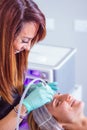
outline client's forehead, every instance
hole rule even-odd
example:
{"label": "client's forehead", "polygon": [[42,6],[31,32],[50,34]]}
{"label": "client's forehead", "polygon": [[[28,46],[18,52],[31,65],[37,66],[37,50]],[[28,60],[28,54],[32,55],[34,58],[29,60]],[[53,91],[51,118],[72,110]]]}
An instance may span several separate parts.
{"label": "client's forehead", "polygon": [[59,99],[71,97],[74,98],[69,94],[57,94],[54,96],[54,100],[55,98],[58,99]]}
{"label": "client's forehead", "polygon": [[52,109],[55,105],[57,103],[70,100],[73,99],[74,99],[71,95],[67,94],[56,94],[51,102],[47,104],[46,105],[47,108],[51,108]]}
{"label": "client's forehead", "polygon": [[54,97],[54,99],[61,99],[68,96],[68,94],[56,94]]}

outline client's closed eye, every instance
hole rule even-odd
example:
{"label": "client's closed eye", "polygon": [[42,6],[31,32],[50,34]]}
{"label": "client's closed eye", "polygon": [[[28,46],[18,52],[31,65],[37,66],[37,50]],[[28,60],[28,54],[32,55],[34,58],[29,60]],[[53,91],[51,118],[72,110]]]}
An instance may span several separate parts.
{"label": "client's closed eye", "polygon": [[57,107],[63,102],[57,99],[54,99],[53,104],[54,107]]}

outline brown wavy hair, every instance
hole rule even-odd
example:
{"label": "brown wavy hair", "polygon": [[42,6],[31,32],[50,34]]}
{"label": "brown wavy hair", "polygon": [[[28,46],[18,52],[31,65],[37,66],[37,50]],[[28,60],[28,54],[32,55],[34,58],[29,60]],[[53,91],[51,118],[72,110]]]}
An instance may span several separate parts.
{"label": "brown wavy hair", "polygon": [[35,22],[39,24],[39,28],[37,34],[32,41],[32,46],[37,42],[38,42],[44,38],[46,34],[46,23],[44,15],[35,3],[31,0],[1,0],[0,3],[0,96],[2,96],[4,100],[5,100],[11,104],[13,103],[13,93],[17,91],[20,95],[22,94],[23,90],[23,74],[27,67],[27,61],[29,52],[25,50],[17,54],[14,54],[13,44],[14,40],[19,34],[21,30],[24,23],[29,22]]}
{"label": "brown wavy hair", "polygon": [[34,120],[32,112],[28,115],[28,120],[29,130],[41,130],[38,126]]}

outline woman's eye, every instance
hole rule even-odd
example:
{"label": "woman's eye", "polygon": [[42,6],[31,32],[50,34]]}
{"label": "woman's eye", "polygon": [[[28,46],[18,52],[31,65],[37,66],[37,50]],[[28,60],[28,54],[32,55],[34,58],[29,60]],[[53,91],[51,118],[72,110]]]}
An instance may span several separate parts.
{"label": "woman's eye", "polygon": [[62,102],[63,101],[58,101],[57,106],[59,106]]}
{"label": "woman's eye", "polygon": [[30,41],[26,40],[22,40],[22,43],[28,43]]}
{"label": "woman's eye", "polygon": [[60,104],[63,102],[59,100],[55,100],[55,105],[56,107],[60,105]]}

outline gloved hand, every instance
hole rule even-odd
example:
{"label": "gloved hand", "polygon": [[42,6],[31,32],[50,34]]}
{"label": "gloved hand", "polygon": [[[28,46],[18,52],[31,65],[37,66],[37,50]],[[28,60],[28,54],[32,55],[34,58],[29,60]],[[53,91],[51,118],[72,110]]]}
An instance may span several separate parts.
{"label": "gloved hand", "polygon": [[29,92],[29,95],[24,99],[23,103],[28,111],[28,113],[33,110],[38,108],[47,103],[52,102],[50,101],[54,98],[53,97],[58,89],[56,88],[59,88],[55,85],[58,83],[54,82],[52,83],[50,83],[45,86],[41,84],[43,83],[41,83],[35,84],[31,86],[31,88]]}
{"label": "gloved hand", "polygon": [[[51,89],[57,93],[58,89],[59,91],[58,84],[57,82],[48,82],[47,84],[49,85]],[[41,82],[38,83],[32,84],[31,87],[28,92],[27,94],[28,96],[28,93],[29,93],[35,89],[37,88],[35,87],[40,87],[45,85]],[[26,86],[27,88],[28,83]]]}
{"label": "gloved hand", "polygon": [[56,92],[59,90],[58,85],[58,83],[56,82],[49,82],[48,84],[51,88],[52,89]]}

